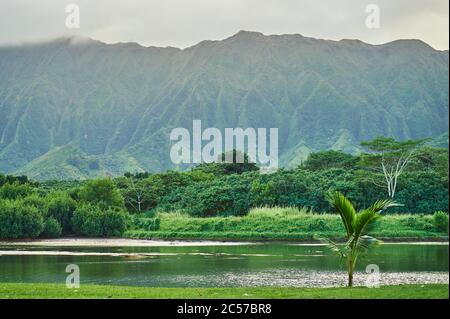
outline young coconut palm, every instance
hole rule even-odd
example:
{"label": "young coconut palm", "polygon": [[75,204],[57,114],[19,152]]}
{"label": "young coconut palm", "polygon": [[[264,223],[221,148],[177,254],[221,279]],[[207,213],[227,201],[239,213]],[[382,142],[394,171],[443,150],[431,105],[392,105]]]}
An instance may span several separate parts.
{"label": "young coconut palm", "polygon": [[358,256],[380,242],[376,239],[367,235],[372,228],[375,222],[381,217],[380,213],[390,207],[397,206],[392,200],[381,200],[376,202],[371,206],[357,213],[353,205],[345,196],[338,192],[328,194],[328,200],[336,212],[340,215],[346,231],[346,244],[340,246],[328,239],[325,239],[330,249],[338,254],[346,263],[348,274],[348,286],[353,287],[353,274]]}

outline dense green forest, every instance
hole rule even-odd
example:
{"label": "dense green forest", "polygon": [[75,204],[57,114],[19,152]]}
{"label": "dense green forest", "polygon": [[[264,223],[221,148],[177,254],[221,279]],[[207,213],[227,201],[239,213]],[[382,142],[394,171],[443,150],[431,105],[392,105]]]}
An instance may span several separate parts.
{"label": "dense green forest", "polygon": [[[144,222],[158,222],[153,216],[162,213],[172,213],[193,218],[239,216],[246,216],[253,207],[288,207],[316,214],[329,213],[329,206],[325,195],[331,191],[340,191],[361,209],[379,199],[393,197],[400,206],[390,210],[390,214],[433,214],[439,210],[448,214],[448,150],[425,146],[420,141],[398,142],[388,139],[377,139],[365,145],[372,151],[356,156],[336,151],[327,151],[311,154],[306,161],[294,169],[281,169],[271,174],[261,174],[257,166],[251,163],[220,163],[202,164],[186,172],[168,171],[164,173],[128,173],[121,177],[81,181],[60,181],[34,182],[23,176],[0,175],[0,238],[58,237],[64,235],[93,236],[121,236],[129,228],[158,229],[157,225],[153,227]],[[395,167],[405,155],[414,153],[396,181],[395,195],[391,194],[385,177],[377,168],[382,163]]]}

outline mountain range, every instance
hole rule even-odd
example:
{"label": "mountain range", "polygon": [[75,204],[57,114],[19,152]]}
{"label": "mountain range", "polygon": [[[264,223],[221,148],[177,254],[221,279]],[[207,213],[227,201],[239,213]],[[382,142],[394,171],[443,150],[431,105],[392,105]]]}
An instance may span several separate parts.
{"label": "mountain range", "polygon": [[360,142],[380,135],[394,137],[400,140],[433,137],[448,145],[449,115],[449,52],[436,50],[420,40],[400,40],[380,45],[371,45],[358,40],[333,41],[310,38],[299,35],[266,35],[256,32],[241,31],[222,41],[204,41],[187,49],[147,47],[134,43],[109,44],[83,37],[71,37],[40,43],[0,47],[0,171],[27,175],[38,180],[49,179],[79,179],[143,171],[159,171],[185,168],[174,165],[170,159],[170,131],[178,127],[191,128],[193,120],[200,119],[204,127],[278,128],[280,164],[285,167],[295,167],[312,151],[331,149],[354,153],[361,152]]}

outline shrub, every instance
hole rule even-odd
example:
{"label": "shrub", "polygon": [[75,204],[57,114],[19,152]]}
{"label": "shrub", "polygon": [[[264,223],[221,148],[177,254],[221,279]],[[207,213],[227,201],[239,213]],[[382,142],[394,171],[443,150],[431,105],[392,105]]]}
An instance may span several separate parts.
{"label": "shrub", "polygon": [[188,210],[190,215],[195,216],[204,217],[213,216],[217,214],[224,213],[233,209],[233,200],[231,196],[231,188],[224,186],[218,186],[214,185],[203,190],[202,192],[198,193],[196,197],[191,197],[193,201],[192,202]]}
{"label": "shrub", "polygon": [[87,183],[84,187],[79,190],[78,195],[80,200],[86,203],[93,204],[106,208],[112,207],[125,208],[124,200],[121,193],[116,187],[115,183],[109,179],[100,179],[98,180],[92,180]]}
{"label": "shrub", "polygon": [[[251,180],[247,175],[250,173],[245,173],[242,175],[231,175],[209,182],[202,182],[190,185],[180,190],[179,196],[171,196],[172,199],[166,198],[161,203],[163,204],[161,208],[173,209],[180,209],[192,216],[199,217],[226,216],[237,216],[246,214],[250,209],[252,202],[249,197],[249,192]],[[164,207],[164,203],[169,205]]]}
{"label": "shrub", "polygon": [[156,210],[148,210],[150,211],[146,211],[140,215],[143,217],[148,218],[154,218],[157,212]]}
{"label": "shrub", "polygon": [[0,188],[0,199],[8,199],[13,200],[26,197],[27,196],[31,194],[33,190],[31,186],[28,184],[21,184],[17,182],[13,182],[15,183],[8,183],[4,185]]}
{"label": "shrub", "polygon": [[71,224],[71,220],[74,212],[76,208],[76,202],[66,194],[57,192],[49,195],[49,201],[47,209],[47,216],[56,219],[62,228],[62,232],[65,234],[72,233]]}
{"label": "shrub", "polygon": [[41,235],[42,237],[51,238],[56,238],[61,236],[62,232],[62,228],[60,224],[55,218],[51,217],[46,220],[44,225],[44,229]]}
{"label": "shrub", "polygon": [[438,231],[443,232],[448,232],[449,228],[449,218],[448,214],[442,211],[437,211],[433,216],[433,221],[434,225]]}
{"label": "shrub", "polygon": [[75,210],[74,214],[71,220],[72,229],[76,235],[94,236],[101,236],[102,231],[100,214],[101,214],[99,207],[89,204],[85,204]]}
{"label": "shrub", "polygon": [[36,208],[31,206],[26,206],[20,201],[11,201],[0,201],[0,238],[35,238],[39,236],[43,230],[44,226],[43,218]]}
{"label": "shrub", "polygon": [[37,208],[39,212],[43,215],[46,215],[47,209],[47,202],[45,198],[41,197],[36,194],[32,194],[24,198],[22,202],[24,206],[31,206]]}
{"label": "shrub", "polygon": [[110,209],[102,213],[102,236],[109,237],[121,236],[127,229],[127,225],[129,220],[129,216],[127,212],[123,210],[119,209]]}
{"label": "shrub", "polygon": [[412,229],[429,231],[433,231],[434,227],[430,219],[425,218],[423,215],[411,215],[409,216],[408,216],[404,219],[402,219],[402,223],[406,226]]}
{"label": "shrub", "polygon": [[100,207],[90,204],[86,204],[76,209],[72,219],[72,227],[76,235],[99,237],[119,236],[126,232],[129,215],[123,210],[110,208],[106,210],[102,211]]}

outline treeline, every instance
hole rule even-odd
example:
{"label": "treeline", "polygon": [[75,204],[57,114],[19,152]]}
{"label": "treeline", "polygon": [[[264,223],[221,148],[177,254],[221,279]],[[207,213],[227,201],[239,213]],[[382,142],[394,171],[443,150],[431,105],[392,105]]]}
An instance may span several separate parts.
{"label": "treeline", "polygon": [[129,223],[129,214],[125,207],[123,197],[113,181],[108,179],[100,180],[92,180],[81,186],[76,183],[66,190],[55,188],[46,188],[22,178],[14,179],[11,183],[11,178],[0,175],[0,238],[32,238],[41,237],[48,238],[73,235],[81,236],[104,237],[121,236],[125,231]]}
{"label": "treeline", "polygon": [[[365,207],[377,200],[389,197],[384,181],[385,177],[376,171],[368,164],[365,155],[355,156],[335,151],[312,153],[307,160],[295,169],[281,169],[272,174],[261,174],[255,164],[202,164],[188,172],[168,172],[160,174],[128,174],[124,177],[114,180],[124,196],[127,208],[131,213],[150,211],[179,211],[197,217],[224,216],[243,216],[253,207],[273,206],[286,207],[306,207],[318,212],[326,212],[330,209],[325,194],[330,191],[339,191],[360,207]],[[394,213],[431,214],[437,211],[448,211],[448,151],[444,149],[422,148],[419,156],[414,158],[398,179],[394,200],[403,206],[390,210]]]}
{"label": "treeline", "polygon": [[[93,236],[121,236],[130,224],[130,214],[143,214],[149,217],[157,212],[170,212],[177,211],[195,217],[228,216],[244,216],[252,207],[305,207],[319,213],[329,211],[329,206],[325,194],[330,191],[340,191],[361,208],[388,196],[383,175],[373,169],[377,164],[367,160],[367,154],[356,156],[334,151],[313,153],[303,164],[294,169],[281,169],[271,174],[260,174],[258,166],[251,163],[202,164],[187,172],[178,172],[126,174],[122,177],[85,181],[54,181],[37,184],[24,177],[5,176],[0,174],[0,238],[43,237],[57,237],[62,235]],[[420,155],[414,157],[396,181],[395,201],[403,205],[391,210],[392,213],[431,214],[437,211],[448,212],[448,150],[421,147]]]}

